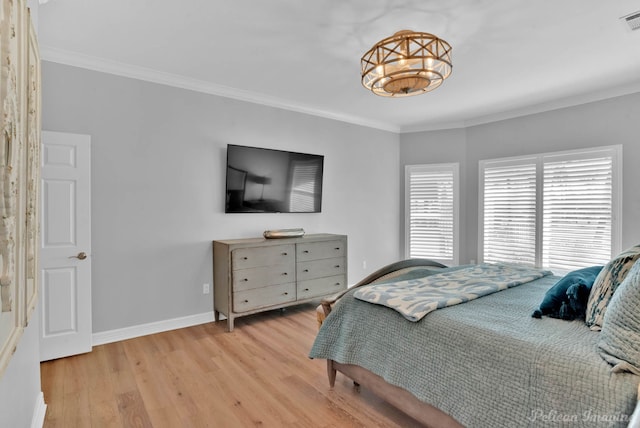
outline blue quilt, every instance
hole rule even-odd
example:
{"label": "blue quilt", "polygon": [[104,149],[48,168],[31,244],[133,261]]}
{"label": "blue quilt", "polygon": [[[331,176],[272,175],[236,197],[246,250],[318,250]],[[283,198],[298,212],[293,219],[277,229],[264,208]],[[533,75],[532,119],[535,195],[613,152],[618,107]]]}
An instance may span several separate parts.
{"label": "blue quilt", "polygon": [[551,272],[519,265],[499,264],[481,264],[456,270],[440,273],[425,277],[380,284],[374,284],[360,287],[354,292],[354,297],[364,301],[389,307],[397,311],[410,321],[415,322],[420,320],[429,313],[437,309],[455,305],[473,300],[477,298],[529,282],[551,274]]}
{"label": "blue quilt", "polygon": [[548,275],[528,283],[461,304],[434,311],[418,322],[409,322],[396,311],[353,298],[354,288],[338,301],[322,326],[310,352],[310,357],[335,360],[341,363],[361,366],[384,378],[388,382],[406,389],[419,399],[435,406],[452,416],[465,426],[477,428],[516,427],[579,427],[584,428],[625,427],[636,404],[639,376],[629,373],[618,373],[598,354],[597,345],[600,333],[591,331],[582,320],[566,321],[551,318],[535,319],[530,316],[532,310],[538,306],[546,291],[560,278]]}

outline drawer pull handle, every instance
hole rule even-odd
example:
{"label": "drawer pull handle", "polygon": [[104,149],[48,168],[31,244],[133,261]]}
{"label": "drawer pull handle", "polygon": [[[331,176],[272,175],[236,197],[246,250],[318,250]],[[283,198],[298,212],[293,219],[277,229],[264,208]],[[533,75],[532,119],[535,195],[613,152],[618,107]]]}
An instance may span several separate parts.
{"label": "drawer pull handle", "polygon": [[289,254],[287,252],[283,252],[282,254],[283,256],[287,256]]}
{"label": "drawer pull handle", "polygon": [[309,288],[305,288],[304,291],[309,291]]}
{"label": "drawer pull handle", "polygon": [[304,269],[303,273],[304,272],[307,273],[310,271],[308,269]]}
{"label": "drawer pull handle", "polygon": [[342,284],[338,282],[334,284],[336,285],[334,286],[339,286]]}
{"label": "drawer pull handle", "polygon": [[244,302],[244,303],[248,303],[249,301],[245,299]]}
{"label": "drawer pull handle", "polygon": [[289,274],[286,272],[284,272],[283,275],[286,276]]}
{"label": "drawer pull handle", "polygon": [[245,256],[244,258],[243,256],[243,260],[248,260],[248,257]]}
{"label": "drawer pull handle", "polygon": [[288,296],[288,292],[284,292],[285,297],[287,294]]}
{"label": "drawer pull handle", "polygon": [[248,282],[248,278],[244,278],[243,280],[244,282]]}
{"label": "drawer pull handle", "polygon": [[333,267],[337,268],[340,268],[340,265],[336,265]]}
{"label": "drawer pull handle", "polygon": [[342,248],[338,247],[333,248],[336,250],[340,250]]}

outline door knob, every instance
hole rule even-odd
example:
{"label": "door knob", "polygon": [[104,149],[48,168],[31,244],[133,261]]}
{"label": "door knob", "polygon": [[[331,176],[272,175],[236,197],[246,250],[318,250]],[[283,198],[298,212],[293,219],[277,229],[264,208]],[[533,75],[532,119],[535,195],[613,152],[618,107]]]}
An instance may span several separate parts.
{"label": "door knob", "polygon": [[87,254],[85,252],[81,252],[76,255],[68,258],[76,258],[80,260],[83,260],[87,258]]}

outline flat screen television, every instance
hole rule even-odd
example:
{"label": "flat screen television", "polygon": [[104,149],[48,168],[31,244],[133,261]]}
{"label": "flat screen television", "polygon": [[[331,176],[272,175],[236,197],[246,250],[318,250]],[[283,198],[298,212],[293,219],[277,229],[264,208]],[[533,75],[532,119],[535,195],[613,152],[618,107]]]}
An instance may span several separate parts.
{"label": "flat screen television", "polygon": [[321,211],[323,170],[324,156],[319,155],[229,144],[227,149],[225,213],[316,213]]}

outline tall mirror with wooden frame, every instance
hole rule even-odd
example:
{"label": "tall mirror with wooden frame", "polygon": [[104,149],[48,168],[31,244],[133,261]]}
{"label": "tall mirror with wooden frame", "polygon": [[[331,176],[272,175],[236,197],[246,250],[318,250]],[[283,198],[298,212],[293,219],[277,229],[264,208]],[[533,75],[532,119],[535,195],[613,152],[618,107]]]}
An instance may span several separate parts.
{"label": "tall mirror with wooden frame", "polygon": [[40,230],[39,226],[40,174],[41,112],[41,96],[40,83],[41,77],[39,50],[34,27],[29,24],[28,40],[26,52],[27,57],[26,66],[26,134],[25,138],[26,150],[26,157],[25,206],[25,236],[25,327],[28,322],[38,300],[39,258],[38,260]]}
{"label": "tall mirror with wooden frame", "polygon": [[0,377],[6,368],[15,350],[35,303],[38,290],[37,263],[38,241],[38,211],[40,132],[40,70],[38,50],[35,32],[32,26],[25,0],[3,0],[0,5]]}

